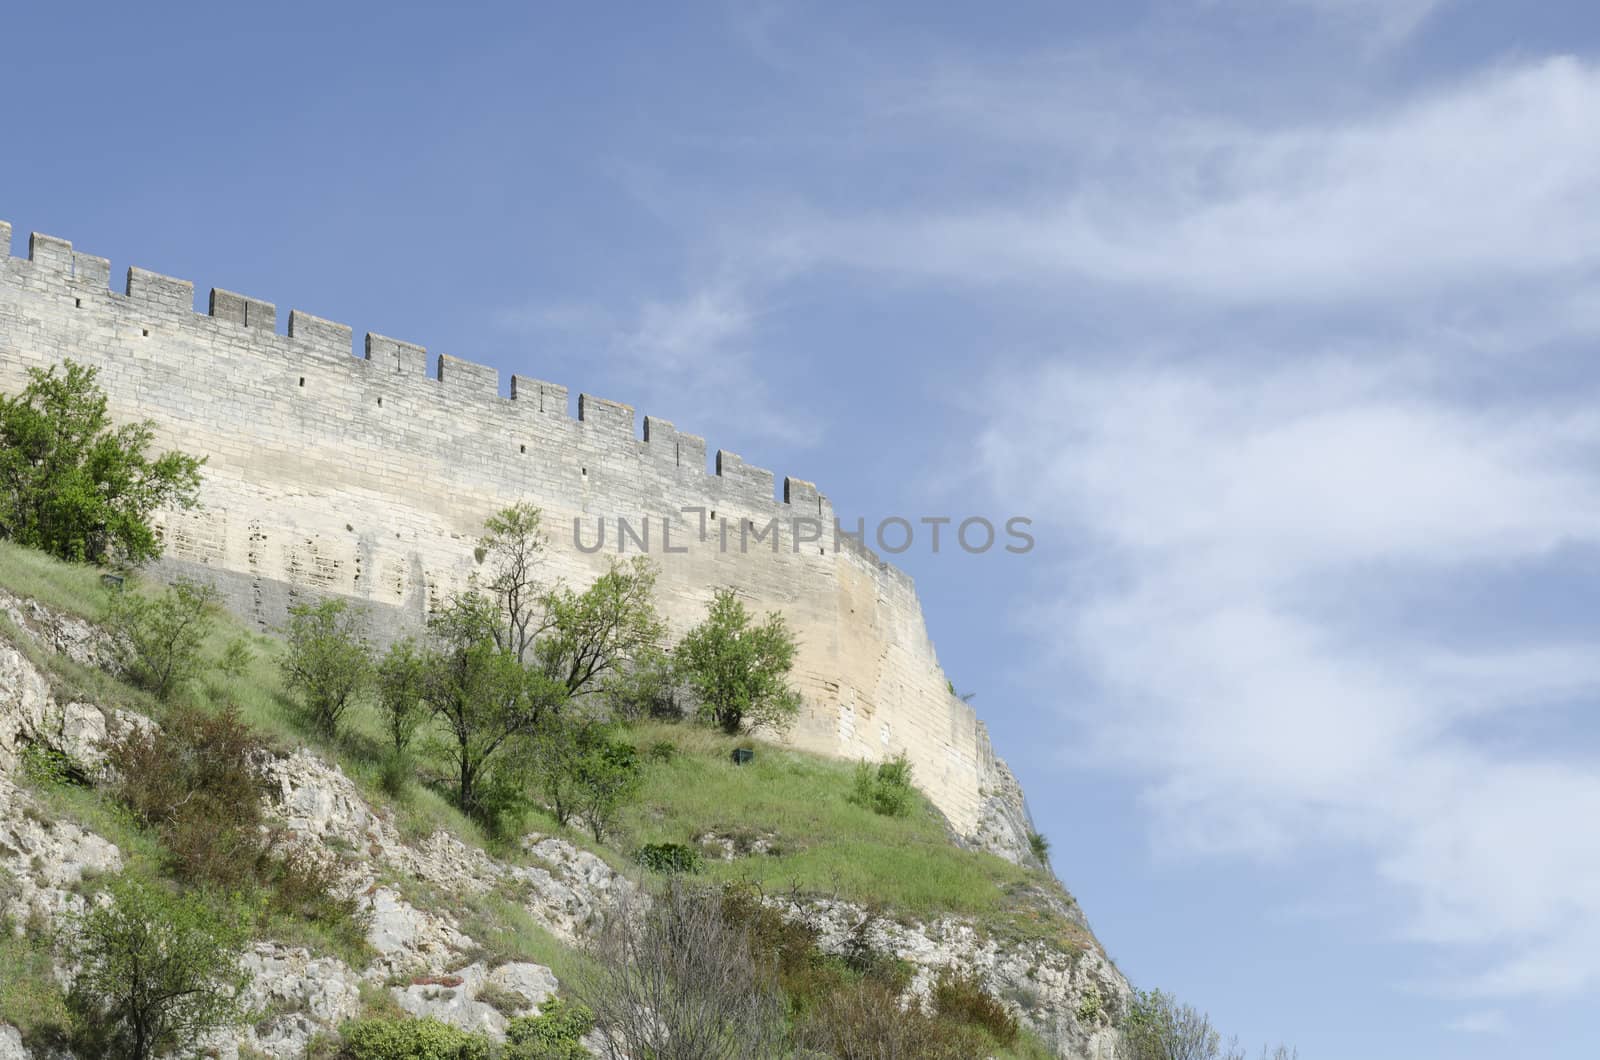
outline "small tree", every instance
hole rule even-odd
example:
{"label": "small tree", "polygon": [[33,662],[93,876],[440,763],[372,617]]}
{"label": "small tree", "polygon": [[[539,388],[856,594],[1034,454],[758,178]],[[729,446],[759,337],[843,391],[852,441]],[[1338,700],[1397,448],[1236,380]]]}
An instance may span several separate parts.
{"label": "small tree", "polygon": [[299,698],[305,715],[316,730],[329,737],[337,734],[339,722],[348,705],[370,681],[372,673],[371,650],[363,631],[364,616],[349,607],[343,598],[331,597],[314,604],[304,603],[289,607],[290,620],[283,631],[287,650],[280,664],[286,683]]}
{"label": "small tree", "polygon": [[427,657],[412,638],[405,638],[393,644],[376,667],[377,699],[385,730],[394,753],[398,756],[406,756],[416,731],[427,714],[427,706],[423,699],[427,685]]}
{"label": "small tree", "polygon": [[873,766],[863,761],[857,764],[849,801],[887,816],[905,816],[914,804],[913,768],[904,751],[893,758]]}
{"label": "small tree", "polygon": [[564,698],[564,689],[538,672],[524,669],[513,654],[498,647],[494,632],[499,616],[495,604],[481,593],[461,593],[429,623],[434,642],[425,659],[424,699],[432,713],[442,721],[450,733],[447,749],[457,773],[457,802],[468,813],[476,807],[476,787],[491,761],[514,737],[531,732],[543,714],[556,709]]}
{"label": "small tree", "polygon": [[580,594],[563,585],[545,595],[544,633],[535,647],[538,666],[548,679],[562,684],[570,697],[601,687],[607,679],[626,670],[628,666],[657,650],[666,632],[653,598],[658,571],[645,557],[636,557],[629,563],[615,563]]}
{"label": "small tree", "polygon": [[243,1016],[237,999],[250,977],[238,964],[248,938],[249,916],[242,908],[219,908],[197,893],[175,895],[125,875],[110,882],[111,904],[95,907],[83,917],[71,945],[78,973],[67,1001],[83,1055],[143,1060],[162,1052],[188,1051],[205,1033],[239,1022]]}
{"label": "small tree", "polygon": [[1211,1024],[1207,1015],[1188,1005],[1181,1004],[1172,995],[1157,990],[1140,992],[1136,995],[1123,1024],[1123,1034],[1133,1060],[1238,1060],[1243,1055],[1233,1047],[1224,1055],[1219,1033]]}
{"label": "small tree", "polygon": [[612,738],[606,731],[597,727],[590,738],[587,750],[579,757],[576,790],[578,811],[596,841],[600,841],[613,825],[621,809],[636,796],[643,783],[643,771],[636,747],[625,741]]}
{"label": "small tree", "polygon": [[61,369],[29,369],[29,384],[17,397],[0,396],[0,535],[68,560],[102,563],[117,559],[135,564],[159,555],[162,547],[148,519],[158,507],[189,508],[196,502],[203,460],[173,450],[153,458],[146,453],[153,439],[153,422],[145,421],[112,428],[105,396],[95,383],[97,369],[66,360]]}
{"label": "small tree", "polygon": [[503,622],[495,627],[497,644],[524,664],[539,633],[544,612],[544,600],[536,575],[544,559],[545,537],[541,528],[541,510],[529,503],[521,502],[495,513],[485,523],[485,533],[478,545],[490,567],[489,589],[500,609]]}
{"label": "small tree", "polygon": [[133,591],[120,590],[109,593],[104,617],[118,665],[132,681],[166,702],[202,670],[202,647],[213,626],[212,606],[217,596],[212,586],[181,578],[158,597],[149,597]]}
{"label": "small tree", "polygon": [[782,616],[772,612],[760,626],[753,626],[747,610],[731,589],[718,589],[710,603],[706,620],[686,634],[675,650],[679,670],[687,686],[696,694],[699,715],[731,734],[746,726],[784,728],[798,711],[801,698],[787,683],[797,645]]}

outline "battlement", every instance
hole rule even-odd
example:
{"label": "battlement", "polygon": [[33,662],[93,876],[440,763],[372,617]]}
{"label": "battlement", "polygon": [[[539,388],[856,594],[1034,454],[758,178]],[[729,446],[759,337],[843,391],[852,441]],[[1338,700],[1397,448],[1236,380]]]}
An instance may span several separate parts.
{"label": "battlement", "polygon": [[[479,403],[486,411],[512,401],[518,409],[574,422],[593,435],[620,445],[648,445],[652,465],[699,470],[722,482],[729,501],[755,506],[791,504],[787,487],[780,498],[773,493],[777,476],[725,450],[716,450],[714,466],[707,472],[705,438],[678,431],[670,421],[645,415],[640,435],[633,406],[580,392],[575,421],[568,411],[568,387],[512,374],[507,398],[501,395],[498,369],[448,354],[429,355],[425,347],[367,331],[358,354],[352,326],[296,309],[289,310],[286,335],[277,334],[278,307],[272,302],[219,288],[210,288],[204,313],[195,311],[195,283],[130,265],[122,293],[109,290],[110,261],[75,251],[69,240],[32,232],[26,259],[10,257],[11,224],[0,221],[0,275],[27,288],[71,294],[80,309],[101,308],[148,320],[155,324],[202,329],[225,325],[247,329],[261,358],[303,357],[309,367],[335,357],[369,366],[373,373],[433,384],[439,397]],[[816,487],[805,482],[807,515],[821,515]]]}
{"label": "battlement", "polygon": [[[271,629],[306,593],[343,595],[363,607],[379,639],[405,635],[480,576],[477,543],[486,516],[516,500],[530,500],[546,515],[548,578],[585,585],[619,556],[647,551],[658,569],[657,598],[667,625],[680,632],[699,620],[714,589],[731,586],[758,611],[782,611],[799,640],[793,678],[806,706],[788,737],[798,746],[855,760],[907,753],[925,790],[963,835],[981,836],[990,792],[1009,789],[974,712],[951,692],[932,647],[912,580],[853,537],[836,535],[833,506],[810,480],[778,476],[632,405],[509,372],[504,394],[498,369],[372,331],[359,334],[350,325],[294,308],[281,319],[275,302],[214,287],[197,313],[194,283],[131,265],[116,292],[108,259],[78,252],[68,240],[34,233],[25,259],[11,257],[12,226],[0,221],[0,391],[13,392],[29,370],[71,358],[96,367],[113,416],[153,422],[157,443],[206,457],[199,507],[156,516],[165,548],[159,572],[209,580],[232,609]],[[1024,857],[1027,836],[1018,834],[1009,853]]]}

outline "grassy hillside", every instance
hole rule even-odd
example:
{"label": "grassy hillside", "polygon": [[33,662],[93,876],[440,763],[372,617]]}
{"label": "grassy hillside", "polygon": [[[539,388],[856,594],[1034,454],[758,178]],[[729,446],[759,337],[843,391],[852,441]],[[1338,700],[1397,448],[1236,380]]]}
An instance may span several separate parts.
{"label": "grassy hillside", "polygon": [[[625,733],[649,761],[642,794],[602,844],[575,829],[562,830],[537,808],[492,834],[456,809],[443,782],[446,770],[422,754],[422,779],[396,800],[381,787],[384,747],[376,709],[364,703],[347,712],[339,738],[324,739],[300,726],[278,675],[282,644],[220,614],[205,646],[206,659],[219,662],[230,644],[243,638],[255,653],[245,672],[229,677],[212,665],[187,693],[195,705],[212,710],[235,705],[245,721],[281,750],[308,744],[339,763],[373,805],[392,806],[403,834],[418,838],[441,828],[508,861],[527,860],[515,839],[528,832],[555,833],[638,876],[633,853],[644,843],[696,844],[708,833],[740,843],[764,839],[764,851],[728,860],[707,857],[698,875],[710,882],[749,882],[769,893],[799,892],[857,901],[893,918],[925,918],[946,913],[967,915],[998,936],[1047,938],[1068,951],[1096,945],[1090,935],[1039,897],[1054,885],[1047,875],[954,845],[943,818],[920,795],[905,816],[883,816],[848,800],[855,766],[756,740],[730,737],[690,722],[636,723]],[[466,931],[502,959],[532,959],[566,975],[582,960],[537,925],[510,897],[491,894],[468,900],[434,893],[412,880],[404,885],[415,903],[456,910]],[[107,594],[98,572],[0,541],[0,588],[90,620],[101,618]],[[89,788],[36,782],[37,794],[49,811],[77,821],[115,841],[129,858],[131,871],[157,874],[159,858],[153,841],[102,795]],[[107,675],[31,647],[0,615],[0,632],[50,674],[60,700],[81,699],[106,707],[122,706],[161,718],[165,709],[146,694]],[[23,940],[0,943],[0,981],[18,984],[0,989],[0,1019],[24,1023],[42,1002],[25,986],[40,958]],[[273,937],[359,961],[349,942],[302,923],[273,922]],[[754,748],[754,762],[739,767],[730,760],[734,747]],[[159,592],[133,579],[123,592]],[[1017,1055],[1044,1055],[1025,1043]]]}

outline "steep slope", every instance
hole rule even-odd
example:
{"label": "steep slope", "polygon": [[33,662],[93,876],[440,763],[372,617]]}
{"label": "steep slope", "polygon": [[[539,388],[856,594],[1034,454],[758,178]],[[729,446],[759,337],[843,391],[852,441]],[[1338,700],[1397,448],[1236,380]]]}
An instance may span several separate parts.
{"label": "steep slope", "polygon": [[[618,904],[653,881],[629,856],[643,842],[695,843],[707,857],[699,876],[708,884],[739,882],[759,888],[770,906],[809,926],[821,948],[839,953],[864,944],[909,964],[911,991],[925,995],[943,967],[972,971],[1013,1009],[1052,1056],[1107,1056],[1129,987],[1100,949],[1075,904],[1048,873],[958,846],[936,809],[922,801],[908,818],[881,817],[849,802],[850,766],[787,748],[755,743],[755,762],[741,767],[729,762],[730,738],[688,725],[642,724],[629,737],[664,760],[651,767],[643,797],[604,845],[591,842],[534,814],[516,839],[491,841],[425,786],[399,802],[381,794],[377,761],[359,734],[373,719],[355,718],[354,737],[333,745],[310,739],[291,722],[274,677],[275,641],[255,636],[259,659],[238,679],[210,673],[193,691],[203,705],[237,704],[274,747],[260,768],[268,784],[267,811],[291,834],[336,857],[344,882],[359,898],[364,940],[354,945],[290,920],[278,920],[251,950],[252,1000],[264,1016],[226,1047],[277,1057],[299,1056],[309,1041],[374,1008],[428,1014],[492,1036],[503,1031],[509,1016],[534,1011],[584,966],[583,944]],[[96,574],[0,543],[0,879],[0,914],[18,929],[0,957],[1,978],[32,985],[0,987],[0,1015],[46,1040],[53,993],[34,973],[60,958],[41,941],[93,895],[97,876],[120,870],[160,874],[153,839],[115,811],[96,779],[106,736],[148,723],[162,708],[104,671],[103,636],[90,621],[102,602]],[[29,769],[41,748],[60,758],[86,785]],[[214,654],[241,632],[225,618],[206,649]]]}

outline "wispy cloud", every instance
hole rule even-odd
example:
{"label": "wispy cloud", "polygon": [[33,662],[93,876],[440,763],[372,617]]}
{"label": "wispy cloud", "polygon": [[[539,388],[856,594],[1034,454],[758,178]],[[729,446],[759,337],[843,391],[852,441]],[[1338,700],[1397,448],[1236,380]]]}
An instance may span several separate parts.
{"label": "wispy cloud", "polygon": [[515,333],[546,337],[558,335],[605,355],[594,363],[603,364],[608,377],[627,386],[637,400],[654,403],[644,411],[657,414],[668,410],[681,429],[696,433],[737,427],[743,437],[776,439],[795,445],[810,445],[817,439],[818,418],[797,419],[777,401],[759,366],[757,324],[761,315],[738,284],[714,281],[675,299],[646,298],[622,312],[597,302],[538,303],[501,311],[497,319],[502,328]]}
{"label": "wispy cloud", "polygon": [[1082,709],[1082,762],[1114,763],[1146,778],[1146,798],[1166,841],[1206,855],[1283,856],[1308,844],[1370,851],[1373,874],[1411,899],[1412,918],[1398,930],[1432,944],[1473,948],[1479,972],[1434,982],[1431,989],[1467,997],[1573,993],[1600,983],[1600,837],[1576,835],[1568,822],[1600,811],[1600,772],[1559,745],[1505,752],[1474,737],[1485,722],[1514,724],[1600,696],[1600,666],[1586,638],[1553,638],[1507,602],[1500,606],[1491,643],[1453,628],[1450,616],[1394,603],[1445,578],[1457,587],[1538,568],[1566,549],[1600,547],[1600,439],[1585,406],[1600,394],[1549,396],[1538,406],[1456,404],[1382,365],[1318,364],[1315,359],[1254,378],[1200,362],[1121,371],[1049,366],[1007,388],[1026,387],[1036,414],[989,429],[982,450],[988,474],[1002,492],[1078,533],[1078,562],[1101,572],[1097,589],[1057,599],[1053,627],[1068,631],[1062,664],[1080,669],[1101,692]]}
{"label": "wispy cloud", "polygon": [[[909,212],[881,211],[806,216],[772,241],[773,252],[797,261],[885,270],[956,282],[1050,284],[1096,282],[1234,302],[1287,301],[1312,305],[1347,301],[1412,299],[1473,282],[1494,283],[1553,273],[1576,277],[1600,263],[1600,210],[1590,209],[1600,197],[1600,72],[1587,63],[1565,58],[1494,71],[1401,106],[1356,117],[1269,129],[1204,118],[1146,126],[1137,112],[1096,122],[1108,140],[1087,145],[1061,180],[1040,182],[991,202],[975,197]],[[1069,108],[1058,118],[1011,113],[999,121],[1080,134],[1087,126]]]}

